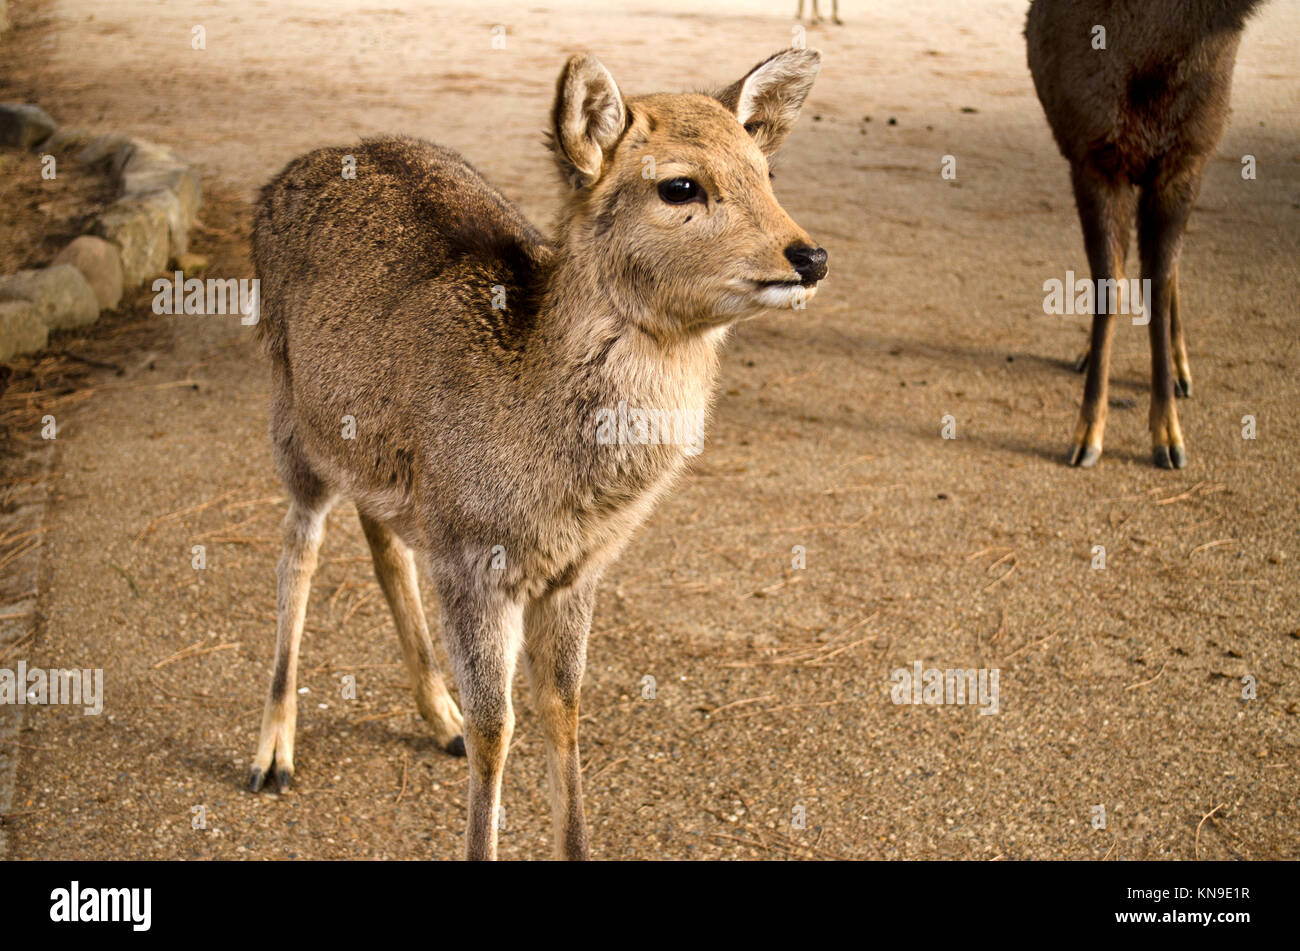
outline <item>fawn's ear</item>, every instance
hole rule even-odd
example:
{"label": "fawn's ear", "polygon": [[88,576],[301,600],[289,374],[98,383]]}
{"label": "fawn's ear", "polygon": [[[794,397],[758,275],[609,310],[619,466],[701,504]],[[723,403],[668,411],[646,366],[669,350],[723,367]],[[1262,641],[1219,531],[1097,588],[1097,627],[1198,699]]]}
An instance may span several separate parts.
{"label": "fawn's ear", "polygon": [[788,49],[777,53],[757,65],[744,77],[714,96],[734,114],[766,156],[774,153],[794,126],[803,103],[820,69],[820,53],[815,50]]}
{"label": "fawn's ear", "polygon": [[552,117],[551,145],[563,175],[576,188],[588,187],[599,178],[605,157],[613,148],[627,126],[627,111],[616,83],[604,65],[592,55],[575,55],[568,60],[557,82],[557,92]]}

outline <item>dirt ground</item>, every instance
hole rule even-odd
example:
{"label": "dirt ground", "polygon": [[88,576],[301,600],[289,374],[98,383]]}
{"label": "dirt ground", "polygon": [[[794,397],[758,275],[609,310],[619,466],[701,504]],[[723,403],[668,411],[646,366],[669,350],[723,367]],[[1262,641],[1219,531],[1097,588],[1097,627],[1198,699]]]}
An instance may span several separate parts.
{"label": "dirt ground", "polygon": [[0,274],[10,274],[23,269],[47,266],[64,245],[87,230],[93,221],[115,197],[113,183],[107,169],[79,166],[74,153],[55,156],[55,178],[43,180],[41,154],[15,148],[0,148],[0,206],[6,209],[5,232],[0,239]]}
{"label": "dirt ground", "polygon": [[[777,165],[775,188],[786,209],[829,250],[831,275],[808,311],[747,322],[729,344],[708,447],[602,583],[593,629],[581,735],[593,855],[604,859],[833,858],[1299,859],[1300,639],[1299,489],[1300,5],[1267,3],[1242,40],[1229,128],[1207,173],[1181,266],[1196,394],[1179,405],[1191,463],[1180,473],[1152,468],[1146,429],[1147,333],[1120,323],[1105,455],[1095,471],[1063,465],[1083,383],[1068,367],[1083,343],[1084,318],[1044,315],[1042,282],[1086,267],[1065,164],[1054,148],[1024,64],[1021,0],[844,2],[845,25],[808,28],[825,68]],[[93,394],[60,406],[41,559],[36,639],[20,656],[31,665],[104,668],[104,714],[26,707],[22,717],[7,858],[452,858],[462,851],[466,762],[440,753],[412,708],[395,635],[351,508],[332,514],[303,641],[296,789],[286,796],[243,792],[272,656],[280,491],[268,461],[266,368],[247,330],[230,317],[154,317],[140,292],[118,314],[62,346],[123,367],[91,376]],[[37,102],[63,124],[154,138],[199,164],[208,198],[191,248],[212,258],[214,275],[251,276],[246,243],[252,192],[296,153],[382,131],[418,134],[460,150],[541,225],[552,220],[560,187],[541,140],[557,69],[575,49],[599,54],[627,93],[717,87],[792,40],[794,0],[601,4],[254,2],[174,5],[134,0],[29,0],[11,5],[18,28],[0,44],[0,98]],[[544,857],[550,837],[541,740],[523,686],[507,772],[502,857]],[[999,710],[893,704],[890,671],[919,661],[926,667],[999,669]],[[942,156],[956,156],[957,180],[940,178]],[[1257,157],[1258,179],[1241,178],[1245,154]],[[342,698],[343,676],[356,676],[358,699]],[[1244,415],[1256,417],[1258,439],[1242,439]],[[191,49],[193,26],[206,28],[206,50]],[[496,24],[507,26],[505,50],[491,48]],[[208,568],[193,569],[191,547],[202,544]],[[940,438],[948,414],[958,438]]]}

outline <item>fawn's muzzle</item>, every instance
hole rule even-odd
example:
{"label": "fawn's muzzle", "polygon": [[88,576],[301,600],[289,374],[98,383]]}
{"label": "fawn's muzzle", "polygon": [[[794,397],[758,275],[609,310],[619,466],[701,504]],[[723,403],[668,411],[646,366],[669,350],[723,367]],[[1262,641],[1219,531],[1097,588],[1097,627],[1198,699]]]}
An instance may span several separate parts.
{"label": "fawn's muzzle", "polygon": [[827,263],[828,255],[824,248],[801,244],[792,244],[785,249],[784,254],[800,277],[802,286],[810,286],[824,278],[828,270]]}

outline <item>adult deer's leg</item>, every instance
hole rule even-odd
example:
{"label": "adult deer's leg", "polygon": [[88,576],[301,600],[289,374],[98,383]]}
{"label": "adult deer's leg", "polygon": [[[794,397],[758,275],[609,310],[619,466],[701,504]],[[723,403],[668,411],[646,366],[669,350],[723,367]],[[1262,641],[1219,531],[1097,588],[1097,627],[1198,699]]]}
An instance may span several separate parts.
{"label": "adult deer's leg", "polygon": [[1176,263],[1173,272],[1170,300],[1170,327],[1175,377],[1174,386],[1176,396],[1186,398],[1190,397],[1192,392],[1192,382],[1186,345],[1184,321],[1181,313],[1178,268]]}
{"label": "adult deer's leg", "polygon": [[432,729],[440,747],[454,755],[465,755],[461,715],[435,665],[432,644],[419,591],[418,573],[413,553],[386,525],[359,512],[360,521],[371,550],[375,572],[393,614],[402,650],[420,713]]}
{"label": "adult deer's leg", "polygon": [[1183,162],[1167,170],[1162,168],[1144,188],[1139,211],[1139,242],[1144,279],[1149,278],[1151,291],[1149,332],[1152,364],[1150,426],[1155,464],[1163,468],[1183,468],[1186,464],[1186,453],[1174,399],[1174,382],[1171,348],[1171,314],[1176,296],[1176,282],[1182,237],[1199,184],[1200,162]]}
{"label": "adult deer's leg", "polygon": [[1109,295],[1101,282],[1122,282],[1124,258],[1134,199],[1132,186],[1103,175],[1085,163],[1077,163],[1072,167],[1073,184],[1092,278],[1098,291],[1086,364],[1084,396],[1069,455],[1070,465],[1086,467],[1095,465],[1101,454],[1108,407],[1107,401],[1110,353],[1115,317],[1109,310]]}
{"label": "adult deer's leg", "polygon": [[278,565],[277,638],[273,675],[265,707],[259,743],[249,778],[249,789],[255,792],[260,789],[274,764],[278,788],[283,792],[291,785],[294,766],[294,745],[296,725],[296,679],[299,649],[312,576],[317,565],[317,555],[324,531],[324,522],[334,499],[314,479],[313,486],[293,497],[284,524],[284,537],[281,557]]}
{"label": "adult deer's leg", "polygon": [[466,837],[466,857],[471,860],[495,860],[502,774],[515,721],[511,698],[512,679],[523,637],[523,603],[506,596],[493,583],[478,577],[440,583],[444,639],[460,691],[464,724],[464,738],[469,767],[468,819]]}
{"label": "adult deer's leg", "polygon": [[[1128,301],[1128,286],[1124,276],[1134,223],[1136,204],[1136,189],[1126,182],[1120,182],[1115,184],[1119,192],[1118,198],[1113,207],[1115,217],[1113,225],[1116,242],[1116,254],[1113,267],[1113,273],[1123,300]],[[1075,362],[1075,370],[1080,373],[1084,373],[1089,365],[1091,352],[1091,339]]]}
{"label": "adult deer's leg", "polygon": [[531,602],[525,612],[525,653],[534,702],[541,720],[546,752],[554,831],[554,853],[557,858],[575,860],[589,857],[581,784],[581,768],[577,738],[580,694],[596,579],[590,577],[577,586],[555,590]]}

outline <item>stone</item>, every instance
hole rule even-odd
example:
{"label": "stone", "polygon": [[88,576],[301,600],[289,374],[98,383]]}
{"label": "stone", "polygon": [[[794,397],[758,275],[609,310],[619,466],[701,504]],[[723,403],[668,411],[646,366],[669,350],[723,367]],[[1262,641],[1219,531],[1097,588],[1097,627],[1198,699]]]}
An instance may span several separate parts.
{"label": "stone", "polygon": [[194,221],[201,203],[201,185],[197,173],[190,167],[174,162],[167,163],[150,161],[144,162],[128,162],[120,179],[123,197],[141,197],[159,191],[168,191],[176,195],[180,202],[183,219],[186,228]]}
{"label": "stone", "polygon": [[115,156],[113,167],[114,173],[120,176],[133,164],[137,167],[147,164],[178,164],[170,148],[159,144],[140,139],[130,138],[125,145]]}
{"label": "stone", "polygon": [[188,225],[181,200],[175,193],[165,189],[151,192],[142,196],[119,199],[119,204],[130,202],[146,207],[156,208],[162,213],[168,229],[167,260],[174,259],[188,252]]}
{"label": "stone", "polygon": [[59,128],[45,140],[41,144],[41,150],[50,153],[62,153],[77,149],[84,149],[93,136],[85,129],[75,129]]}
{"label": "stone", "polygon": [[124,197],[140,197],[159,190],[170,190],[179,197],[186,229],[193,222],[201,203],[201,185],[197,172],[175,158],[169,148],[145,140],[133,139],[120,154],[121,162],[115,162],[115,169]]}
{"label": "stone", "polygon": [[166,207],[147,200],[133,199],[115,202],[100,216],[95,225],[95,234],[115,244],[120,251],[123,283],[125,287],[135,287],[148,278],[163,271],[168,260],[171,237]]}
{"label": "stone", "polygon": [[93,137],[77,155],[77,161],[85,165],[92,165],[111,160],[115,166],[120,165],[118,157],[131,148],[131,140],[126,136],[116,133],[107,133]]}
{"label": "stone", "polygon": [[52,331],[83,326],[96,322],[100,308],[95,293],[86,279],[77,268],[69,264],[57,264],[41,270],[28,270],[0,278],[0,301],[26,301],[35,305],[45,326]]}
{"label": "stone", "polygon": [[121,300],[123,289],[121,255],[117,246],[108,241],[89,235],[84,235],[75,239],[55,257],[53,264],[69,264],[77,268],[86,279],[94,292],[101,310],[115,308]]}
{"label": "stone", "polygon": [[7,360],[18,354],[30,353],[45,348],[48,337],[48,329],[42,319],[39,308],[30,301],[0,301],[0,360]]}
{"label": "stone", "polygon": [[57,126],[53,119],[37,106],[19,103],[0,103],[0,145],[21,147],[25,149],[32,148],[47,138],[56,130]]}

